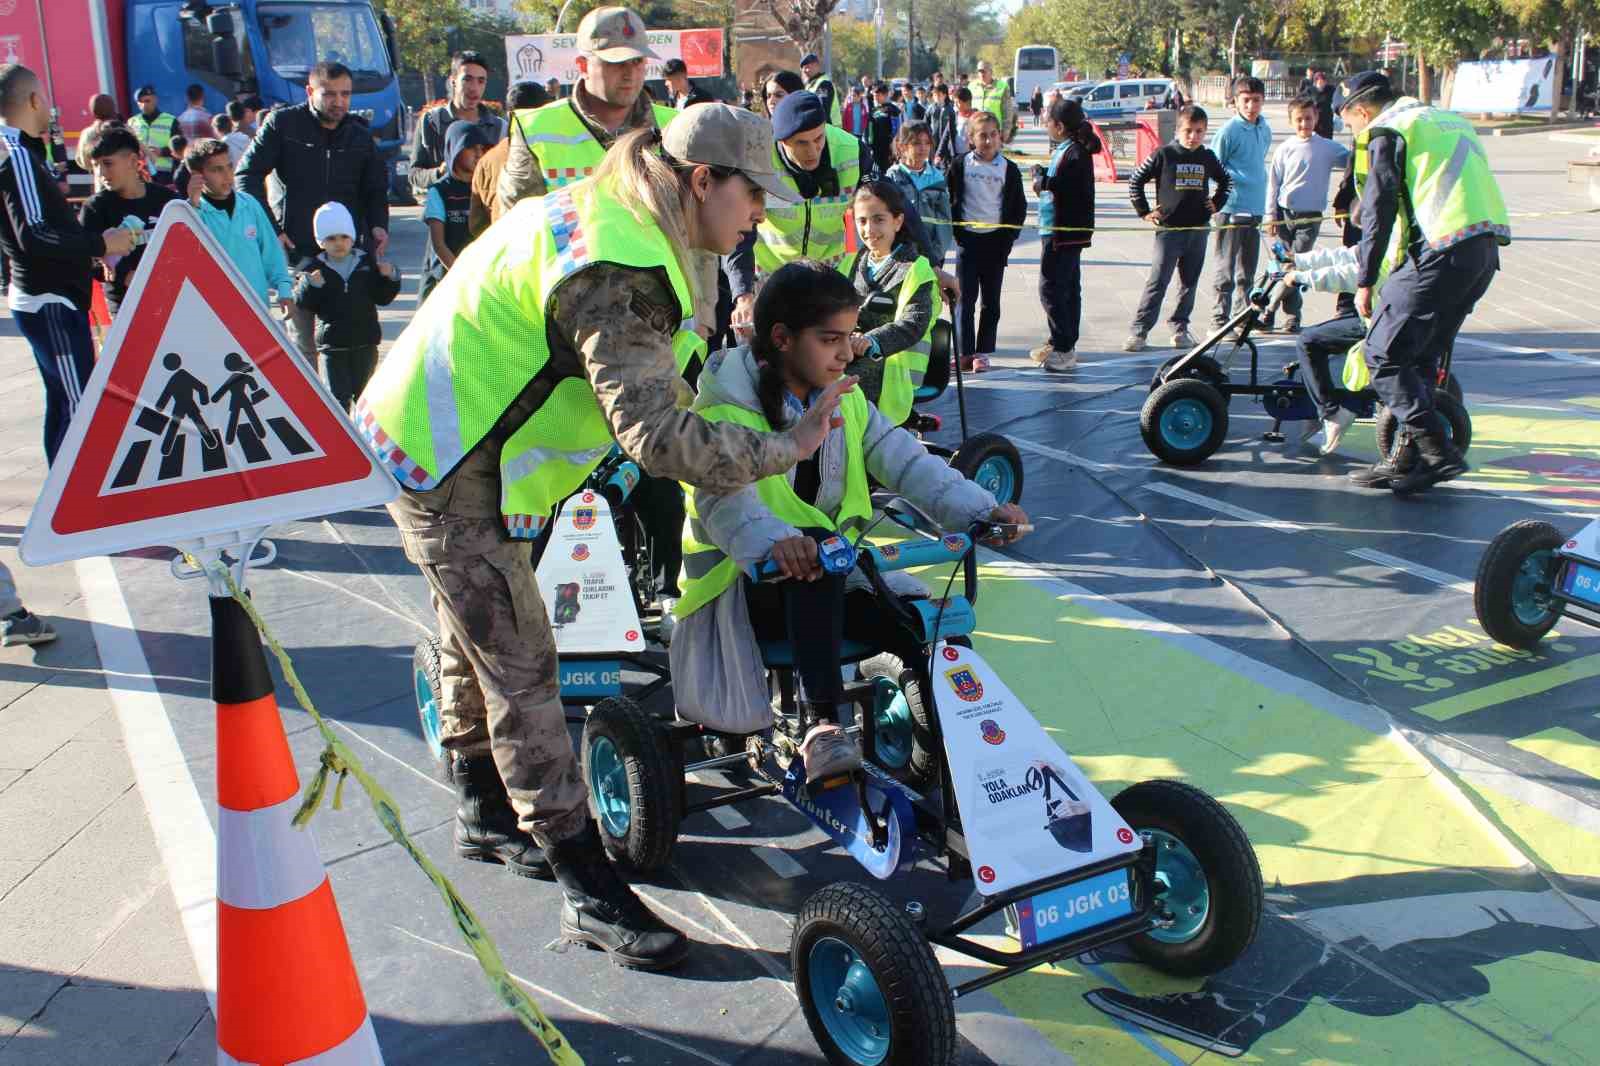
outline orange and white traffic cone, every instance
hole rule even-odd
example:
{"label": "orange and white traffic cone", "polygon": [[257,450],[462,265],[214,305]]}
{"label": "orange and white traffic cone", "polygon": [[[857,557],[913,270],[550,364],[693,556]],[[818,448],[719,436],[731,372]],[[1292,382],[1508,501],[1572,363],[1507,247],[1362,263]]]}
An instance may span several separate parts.
{"label": "orange and white traffic cone", "polygon": [[218,982],[216,1006],[218,1066],[382,1066],[382,1059],[327,875],[309,831],[291,825],[299,804],[298,781],[258,635],[246,611],[233,599],[213,597],[213,696],[217,706],[218,796]]}

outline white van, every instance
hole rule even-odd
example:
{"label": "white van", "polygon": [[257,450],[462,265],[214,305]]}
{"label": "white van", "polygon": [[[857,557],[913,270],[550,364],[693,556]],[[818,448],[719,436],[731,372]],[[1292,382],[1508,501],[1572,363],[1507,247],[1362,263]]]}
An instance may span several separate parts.
{"label": "white van", "polygon": [[1101,82],[1081,98],[1085,113],[1091,119],[1131,118],[1138,112],[1147,109],[1148,103],[1153,98],[1158,104],[1171,92],[1173,81],[1167,78],[1124,79]]}

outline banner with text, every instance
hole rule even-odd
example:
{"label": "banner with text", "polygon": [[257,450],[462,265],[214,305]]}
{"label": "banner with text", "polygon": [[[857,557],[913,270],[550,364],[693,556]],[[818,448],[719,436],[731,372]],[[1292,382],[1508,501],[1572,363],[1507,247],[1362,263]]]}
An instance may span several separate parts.
{"label": "banner with text", "polygon": [[1450,102],[1451,109],[1458,112],[1489,113],[1550,112],[1554,87],[1554,59],[1550,55],[1531,59],[1497,60],[1465,62],[1458,65]]}
{"label": "banner with text", "polygon": [[[543,83],[553,78],[563,84],[572,84],[580,77],[575,58],[580,54],[577,34],[513,35],[506,37],[507,63],[511,81],[528,80]],[[723,30],[719,28],[650,31],[647,35],[648,47],[660,57],[647,62],[647,79],[660,79],[662,65],[670,58],[681,58],[686,64],[688,76],[692,78],[716,78],[723,74]]]}

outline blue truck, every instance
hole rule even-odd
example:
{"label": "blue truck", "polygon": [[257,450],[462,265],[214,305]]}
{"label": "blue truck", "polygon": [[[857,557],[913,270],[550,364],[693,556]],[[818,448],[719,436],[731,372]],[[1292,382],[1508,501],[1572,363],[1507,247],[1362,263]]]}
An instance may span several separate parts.
{"label": "blue truck", "polygon": [[[367,122],[393,177],[408,132],[409,118],[401,98],[394,24],[367,0],[53,0],[45,5],[22,4],[13,14],[37,25],[19,26],[23,60],[41,71],[69,142],[91,121],[87,101],[97,91],[114,96],[123,115],[136,109],[133,93],[146,83],[157,88],[162,109],[176,115],[184,109],[186,88],[195,83],[205,88],[205,109],[217,114],[233,99],[258,95],[268,107],[303,102],[308,73],[319,60],[339,60],[353,71],[352,112]],[[397,191],[404,191],[403,175],[391,181]]]}

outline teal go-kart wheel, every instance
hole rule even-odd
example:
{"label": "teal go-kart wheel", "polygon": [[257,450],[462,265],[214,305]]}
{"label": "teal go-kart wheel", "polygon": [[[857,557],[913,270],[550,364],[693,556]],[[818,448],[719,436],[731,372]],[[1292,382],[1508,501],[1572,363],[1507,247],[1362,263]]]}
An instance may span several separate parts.
{"label": "teal go-kart wheel", "polygon": [[441,719],[442,695],[440,643],[436,637],[430,635],[419,641],[414,649],[414,680],[420,726],[424,741],[436,759],[443,759],[444,752],[441,742]]}
{"label": "teal go-kart wheel", "polygon": [[1162,920],[1158,927],[1129,941],[1130,948],[1140,959],[1169,974],[1189,976],[1217,973],[1238,959],[1253,941],[1263,908],[1263,888],[1258,860],[1241,826],[1225,808],[1202,790],[1176,780],[1152,780],[1129,787],[1110,802],[1120,815],[1156,849],[1156,912]]}
{"label": "teal go-kart wheel", "polygon": [[1474,609],[1480,623],[1493,640],[1511,647],[1530,650],[1550,631],[1562,613],[1561,603],[1551,594],[1560,564],[1557,552],[1566,539],[1556,527],[1543,521],[1521,520],[1502,530],[1490,543],[1480,561],[1474,584]]}
{"label": "teal go-kart wheel", "polygon": [[859,664],[860,678],[874,683],[874,735],[878,765],[917,791],[923,791],[938,780],[942,747],[935,728],[935,718],[921,673],[891,653],[881,653]]}
{"label": "teal go-kart wheel", "polygon": [[1228,401],[1215,386],[1204,380],[1186,378],[1170,381],[1150,394],[1143,405],[1140,422],[1141,434],[1149,451],[1164,463],[1177,466],[1194,466],[1211,456],[1222,444],[1228,429]]}
{"label": "teal go-kart wheel", "polygon": [[1002,435],[991,433],[981,433],[969,437],[956,451],[948,464],[968,479],[984,487],[1002,504],[1020,502],[1023,488],[1023,469],[1020,455],[1014,444]]}
{"label": "teal go-kart wheel", "polygon": [[791,947],[791,963],[796,990],[809,1027],[828,1061],[836,1066],[949,1066],[956,1049],[956,1030],[951,993],[923,932],[897,907],[874,890],[858,884],[836,883],[812,895],[804,904],[796,920]]}
{"label": "teal go-kart wheel", "polygon": [[642,873],[657,871],[668,863],[677,838],[681,817],[680,794],[683,772],[673,748],[658,723],[631,699],[613,696],[596,704],[586,720],[582,741],[582,772],[602,840],[612,858]]}
{"label": "teal go-kart wheel", "polygon": [[[1462,455],[1466,455],[1470,447],[1472,438],[1472,427],[1470,415],[1462,402],[1449,391],[1439,390],[1434,392],[1434,406],[1444,425],[1447,439]],[[1380,454],[1386,456],[1391,455],[1399,429],[1398,419],[1385,407],[1380,407],[1376,414],[1376,439]]]}

